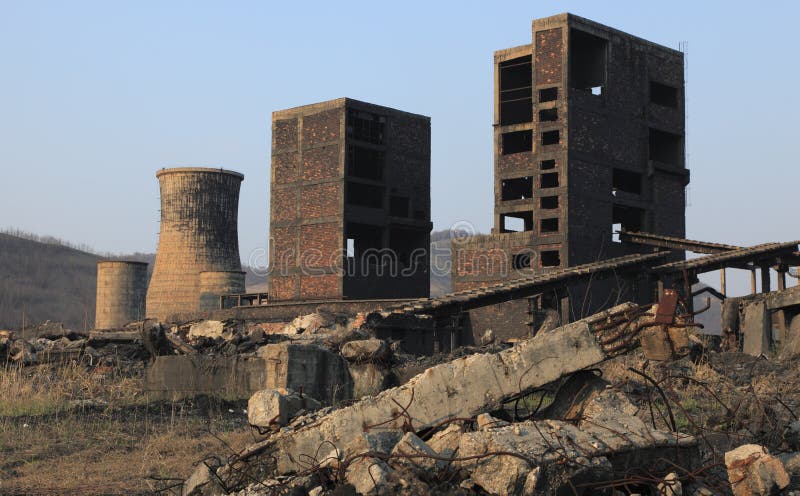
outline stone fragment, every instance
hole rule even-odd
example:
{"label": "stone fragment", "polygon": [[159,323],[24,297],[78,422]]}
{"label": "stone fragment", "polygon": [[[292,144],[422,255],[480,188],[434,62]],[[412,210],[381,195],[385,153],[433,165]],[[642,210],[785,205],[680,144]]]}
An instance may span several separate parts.
{"label": "stone fragment", "polygon": [[225,333],[225,328],[222,321],[206,320],[191,325],[190,329],[187,336],[189,340],[195,340],[202,337],[213,339],[221,338],[225,339],[229,339],[231,333]]}
{"label": "stone fragment", "polygon": [[506,421],[494,418],[489,413],[483,413],[477,416],[476,421],[478,429],[483,430],[499,427],[506,426],[510,424]]}
{"label": "stone fragment", "polygon": [[374,495],[381,494],[381,488],[388,485],[392,470],[387,463],[373,458],[364,457],[356,460],[348,466],[345,476],[346,481],[353,486],[358,494],[365,495]]}
{"label": "stone fragment", "polygon": [[284,426],[301,410],[313,411],[323,407],[318,401],[307,395],[301,396],[292,390],[282,389],[268,389],[259,391],[250,397],[247,410],[249,424],[261,427],[267,427],[273,424]]}
{"label": "stone fragment", "polygon": [[682,485],[677,474],[673,472],[664,477],[663,481],[658,484],[657,489],[659,496],[682,496],[683,492]]}
{"label": "stone fragment", "polygon": [[481,337],[480,342],[481,340],[481,345],[486,345],[494,343],[496,339],[495,335],[492,329],[487,329]]}
{"label": "stone fragment", "polygon": [[316,333],[321,327],[326,327],[329,323],[320,313],[314,313],[296,317],[290,324],[289,324],[284,327],[283,332],[284,334],[293,335],[307,332],[310,333]]}
{"label": "stone fragment", "polygon": [[389,348],[383,340],[377,339],[365,339],[361,340],[348,341],[342,345],[340,352],[343,357],[350,361],[363,362],[368,361],[372,362],[385,360],[388,356]]}
{"label": "stone fragment", "polygon": [[453,458],[457,452],[459,443],[462,433],[462,429],[460,425],[456,423],[451,423],[445,429],[434,434],[427,442],[428,446],[429,446],[442,457]]}
{"label": "stone fragment", "polygon": [[392,458],[391,463],[398,466],[406,466],[420,469],[426,471],[434,471],[441,470],[447,463],[437,459],[438,453],[429,446],[416,435],[412,432],[407,432],[398,442],[392,451]]}
{"label": "stone fragment", "polygon": [[769,454],[765,447],[753,444],[746,444],[725,453],[725,461],[728,472],[728,476],[734,496],[768,495],[783,489],[789,485],[790,480],[783,464],[779,459]]}

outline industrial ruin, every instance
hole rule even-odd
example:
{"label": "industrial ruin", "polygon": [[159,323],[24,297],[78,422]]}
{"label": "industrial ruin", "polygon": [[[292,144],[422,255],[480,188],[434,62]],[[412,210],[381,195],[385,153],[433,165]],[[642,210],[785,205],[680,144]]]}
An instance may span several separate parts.
{"label": "industrial ruin", "polygon": [[[165,399],[219,394],[248,401],[246,415],[256,440],[228,455],[201,459],[191,477],[163,489],[165,494],[200,495],[469,494],[514,495],[768,495],[800,490],[800,392],[780,389],[780,379],[757,386],[759,370],[778,378],[800,356],[800,286],[787,286],[790,268],[800,265],[799,241],[772,242],[746,247],[686,239],[686,186],[684,53],[568,13],[532,21],[531,43],[494,52],[494,225],[491,234],[452,238],[452,293],[430,297],[431,168],[431,118],[346,98],[277,111],[272,116],[268,293],[247,292],[238,247],[237,209],[242,174],[211,168],[162,169],[156,173],[161,193],[161,225],[155,264],[148,284],[145,263],[106,260],[98,265],[96,330],[83,337],[9,343],[9,359],[29,365],[90,356],[125,356],[145,363],[144,388],[150,396]],[[697,276],[719,271],[721,321],[705,328],[695,319],[712,305],[695,306]],[[752,276],[752,295],[727,298],[725,281],[728,270],[747,270]],[[770,272],[777,273],[778,288],[771,288]]]}

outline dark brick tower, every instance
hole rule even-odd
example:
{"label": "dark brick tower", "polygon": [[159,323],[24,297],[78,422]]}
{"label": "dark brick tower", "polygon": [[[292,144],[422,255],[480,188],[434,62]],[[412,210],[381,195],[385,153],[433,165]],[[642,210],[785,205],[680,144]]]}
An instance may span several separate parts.
{"label": "dark brick tower", "polygon": [[[566,267],[642,251],[640,247],[613,242],[611,233],[619,228],[681,237],[685,236],[685,188],[689,180],[684,151],[684,54],[571,14],[562,14],[533,21],[532,44],[495,51],[495,121],[494,126],[495,214],[493,234],[454,245],[453,286],[457,290],[537,273],[552,267]],[[573,288],[570,312],[574,317],[602,308],[615,282],[594,285],[586,299],[586,288]],[[521,311],[513,318],[531,320]]]}
{"label": "dark brick tower", "polygon": [[401,298],[429,296],[430,185],[430,118],[345,98],[274,112],[271,177],[270,300]]}

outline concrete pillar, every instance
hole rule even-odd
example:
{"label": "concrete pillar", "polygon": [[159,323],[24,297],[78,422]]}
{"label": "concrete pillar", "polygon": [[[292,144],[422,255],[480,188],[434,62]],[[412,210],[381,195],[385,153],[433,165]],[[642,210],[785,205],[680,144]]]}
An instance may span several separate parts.
{"label": "concrete pillar", "polygon": [[766,306],[766,302],[762,301],[748,302],[744,306],[744,315],[741,324],[741,330],[744,336],[743,343],[743,352],[755,356],[765,355],[769,357],[771,342],[771,324]]}
{"label": "concrete pillar", "polygon": [[762,293],[766,293],[770,292],[770,274],[768,266],[765,265],[760,267],[761,277],[761,281]]}

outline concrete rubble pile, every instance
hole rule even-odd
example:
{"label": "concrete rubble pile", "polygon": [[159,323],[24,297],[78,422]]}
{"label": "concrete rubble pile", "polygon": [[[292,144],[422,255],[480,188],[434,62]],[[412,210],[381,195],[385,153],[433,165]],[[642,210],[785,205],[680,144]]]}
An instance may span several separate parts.
{"label": "concrete rubble pile", "polygon": [[[615,496],[625,494],[717,494],[718,488],[704,487],[697,475],[715,470],[730,479],[733,494],[770,494],[789,486],[783,463],[758,446],[740,448],[712,465],[700,440],[677,430],[654,428],[637,416],[640,407],[631,402],[621,387],[599,377],[592,367],[632,352],[646,338],[651,352],[660,353],[654,334],[661,333],[664,346],[673,346],[691,325],[676,315],[669,324],[657,320],[657,309],[625,304],[505,348],[476,353],[432,366],[402,385],[365,396],[359,402],[325,406],[291,388],[270,388],[252,395],[247,409],[252,424],[268,437],[236,454],[222,465],[203,462],[184,485],[183,494],[203,495],[332,494],[605,494]],[[391,347],[373,338],[343,343],[340,356],[350,363],[377,364],[388,359]],[[531,402],[531,394],[557,383],[548,408],[540,409]]]}

